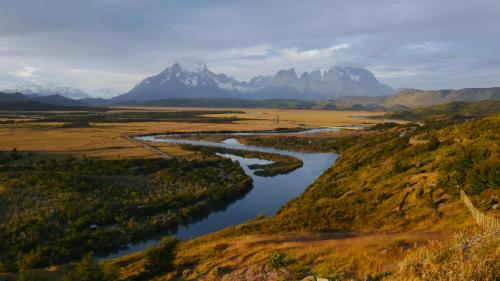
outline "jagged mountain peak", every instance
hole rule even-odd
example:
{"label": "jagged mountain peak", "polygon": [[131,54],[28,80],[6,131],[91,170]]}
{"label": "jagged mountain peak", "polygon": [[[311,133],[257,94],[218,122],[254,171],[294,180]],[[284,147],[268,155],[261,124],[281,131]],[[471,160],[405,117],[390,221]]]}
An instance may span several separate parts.
{"label": "jagged mountain peak", "polygon": [[140,100],[140,101],[147,100],[173,98],[183,97],[181,98],[226,97],[235,92],[244,84],[225,74],[217,74],[209,70],[207,66],[203,65],[193,71],[183,68],[179,63],[175,63],[165,69],[157,75],[148,77],[142,81],[131,90],[115,99],[119,101]]}
{"label": "jagged mountain peak", "polygon": [[277,76],[292,76],[297,77],[297,75],[295,71],[295,68],[292,68],[284,70],[279,70],[276,75]]}
{"label": "jagged mountain peak", "polygon": [[378,96],[392,93],[393,89],[380,83],[370,71],[364,69],[352,67],[341,67],[335,66],[323,71],[317,70],[305,72],[298,76],[294,68],[285,69],[277,71],[275,75],[254,77],[247,82],[239,81],[224,73],[217,74],[209,70],[206,64],[202,64],[194,71],[186,70],[179,63],[175,63],[157,75],[146,78],[127,93],[116,99],[120,101],[135,100],[147,100],[177,98],[216,98],[227,97],[253,99],[286,98],[311,99],[330,99],[345,96]]}
{"label": "jagged mountain peak", "polygon": [[185,72],[185,70],[181,67],[179,63],[175,63],[171,66],[166,68],[161,72],[157,75],[148,77],[148,78],[161,77],[166,77],[172,75],[176,75],[176,74]]}
{"label": "jagged mountain peak", "polygon": [[184,70],[180,65],[179,63],[174,63],[171,67],[166,69],[167,70],[171,72],[172,73],[179,73],[184,72]]}

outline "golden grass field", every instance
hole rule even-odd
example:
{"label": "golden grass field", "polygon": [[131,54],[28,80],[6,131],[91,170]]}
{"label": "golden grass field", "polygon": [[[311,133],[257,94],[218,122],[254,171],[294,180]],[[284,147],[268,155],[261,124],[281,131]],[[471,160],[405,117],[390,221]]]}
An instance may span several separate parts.
{"label": "golden grass field", "polygon": [[[229,237],[216,233],[182,243],[178,249],[176,262],[180,266],[185,263],[196,260],[203,260],[196,267],[186,272],[184,277],[188,280],[220,280],[213,273],[216,268],[223,269],[229,269],[234,272],[246,269],[259,264],[265,264],[268,257],[274,252],[281,251],[294,260],[294,270],[300,271],[302,269],[312,270],[320,276],[334,276],[336,271],[353,271],[351,278],[358,277],[363,277],[367,274],[379,274],[396,269],[398,263],[406,254],[408,250],[426,244],[428,240],[441,239],[449,236],[451,232],[430,232],[380,233],[365,234],[343,233],[302,233],[298,232],[290,233],[250,235],[244,235]],[[121,258],[108,261],[109,264],[121,267],[120,274],[122,278],[134,276],[143,270],[143,253],[138,253]]]}
{"label": "golden grass field", "polygon": [[[295,128],[300,126],[308,128],[317,127],[329,127],[363,125],[368,125],[382,122],[382,119],[370,119],[365,117],[381,115],[381,112],[324,111],[318,110],[280,110],[258,109],[233,109],[246,112],[239,114],[223,114],[227,116],[237,116],[245,120],[225,124],[217,123],[152,122],[110,123],[97,123],[87,128],[63,128],[61,123],[45,123],[36,121],[24,123],[4,124],[0,125],[0,151],[9,151],[15,148],[19,151],[25,151],[59,153],[72,153],[90,156],[111,158],[124,157],[157,157],[154,153],[137,145],[123,138],[123,135],[148,134],[152,133],[175,132],[211,131],[226,130],[267,130],[281,128]],[[209,110],[214,110],[213,116],[221,116],[217,112],[225,109],[157,108],[134,108],[117,109],[116,111],[146,110],[151,111]],[[187,152],[174,148],[170,145],[162,145],[162,149],[173,155],[182,155]],[[275,121],[276,115],[280,116],[279,125]]]}

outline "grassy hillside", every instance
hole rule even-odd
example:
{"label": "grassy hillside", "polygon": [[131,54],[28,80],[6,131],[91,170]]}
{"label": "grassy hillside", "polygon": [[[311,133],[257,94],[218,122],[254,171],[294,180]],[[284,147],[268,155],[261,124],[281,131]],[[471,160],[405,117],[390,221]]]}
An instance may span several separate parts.
{"label": "grassy hillside", "polygon": [[430,106],[453,102],[472,102],[482,100],[500,100],[500,87],[493,87],[491,88],[468,88],[457,90],[448,90],[426,91],[411,89],[402,91],[395,95],[388,97],[383,103],[383,107],[390,108],[396,106],[403,106],[411,108]]}
{"label": "grassy hillside", "polygon": [[483,100],[485,101],[465,102],[455,102],[428,107],[418,108],[387,114],[384,118],[397,119],[410,120],[414,121],[432,118],[457,119],[484,116],[500,112],[500,101],[496,100]]}
{"label": "grassy hillside", "polygon": [[432,241],[424,247],[410,251],[408,255],[400,262],[394,275],[389,277],[387,281],[394,281],[407,280],[411,281],[426,280],[498,280],[500,273],[500,268],[498,265],[500,258],[500,247],[499,230],[494,231],[478,232],[480,233],[463,232],[456,234],[453,238],[446,241]]}
{"label": "grassy hillside", "polygon": [[[349,148],[343,150],[339,159],[333,167],[327,171],[300,197],[283,207],[277,216],[266,226],[273,230],[352,231],[398,230],[459,227],[463,222],[463,209],[458,201],[458,191],[462,189],[481,200],[488,200],[488,196],[499,197],[500,175],[500,164],[497,157],[500,152],[498,133],[500,129],[500,116],[496,116],[450,125],[430,123],[420,127],[393,129],[357,139]],[[488,204],[481,204],[484,211],[490,211],[495,203],[492,199]]]}

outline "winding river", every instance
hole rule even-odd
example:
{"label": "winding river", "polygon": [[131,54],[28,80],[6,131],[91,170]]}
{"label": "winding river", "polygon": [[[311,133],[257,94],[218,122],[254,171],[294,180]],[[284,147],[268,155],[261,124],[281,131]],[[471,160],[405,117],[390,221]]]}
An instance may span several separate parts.
{"label": "winding river", "polygon": [[[178,138],[167,138],[174,135],[160,135],[136,137],[142,141],[163,142],[174,144],[186,144],[237,149],[243,150],[273,153],[296,157],[303,161],[303,166],[287,174],[265,177],[257,176],[248,166],[254,164],[266,164],[271,161],[254,158],[246,158],[230,154],[218,154],[238,162],[244,170],[253,180],[253,188],[243,198],[232,203],[224,209],[210,213],[205,219],[186,225],[180,225],[175,233],[170,233],[182,239],[189,239],[220,230],[226,227],[242,223],[248,220],[256,218],[259,214],[263,213],[267,216],[275,214],[278,209],[292,199],[298,196],[326,170],[333,165],[339,155],[328,153],[305,153],[271,148],[246,145],[239,143],[234,137],[240,135],[267,135],[316,133],[337,130],[331,128],[315,129],[292,133],[288,132],[228,133],[224,133],[228,138],[221,142],[214,142],[198,140],[193,140]],[[158,244],[164,234],[130,245],[106,257],[115,258],[139,251],[151,246]]]}

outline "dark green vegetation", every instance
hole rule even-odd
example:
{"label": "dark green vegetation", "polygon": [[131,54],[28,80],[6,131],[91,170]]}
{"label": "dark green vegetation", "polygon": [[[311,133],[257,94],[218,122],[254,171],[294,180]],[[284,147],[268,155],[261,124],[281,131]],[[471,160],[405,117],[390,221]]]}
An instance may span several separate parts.
{"label": "dark green vegetation", "polygon": [[409,120],[414,121],[432,118],[449,119],[463,119],[484,116],[500,112],[500,101],[484,100],[485,101],[467,102],[454,102],[430,107],[418,108],[387,114],[385,118]]}
{"label": "dark green vegetation", "polygon": [[145,268],[147,275],[151,275],[153,276],[170,271],[174,268],[175,250],[176,247],[179,242],[175,237],[164,237],[161,241],[159,246],[154,246],[147,249],[145,253]]}
{"label": "dark green vegetation", "polygon": [[[116,280],[117,275],[114,270],[107,270],[99,265],[95,260],[91,254],[85,254],[80,262],[76,263],[73,269],[67,274],[63,277],[63,281],[111,281]],[[39,280],[38,278],[33,280]]]}
{"label": "dark green vegetation", "polygon": [[244,195],[251,187],[251,178],[244,174],[239,165],[227,159],[198,160],[194,161],[154,159],[120,160],[78,159],[71,157],[58,160],[32,160],[30,155],[21,155],[14,151],[0,154],[0,222],[0,269],[9,271],[46,266],[80,258],[83,254],[91,251],[97,254],[117,249],[129,242],[162,230],[173,230],[181,223],[196,220]]}
{"label": "dark green vegetation", "polygon": [[249,168],[255,171],[255,175],[262,176],[274,176],[280,174],[286,174],[303,166],[303,162],[299,159],[294,157],[278,154],[268,153],[253,151],[230,149],[226,148],[186,145],[182,145],[183,149],[201,152],[206,156],[217,153],[224,154],[230,154],[247,158],[255,158],[273,161],[271,164],[258,164],[250,165]]}
{"label": "dark green vegetation", "polygon": [[250,145],[271,147],[279,149],[290,150],[305,152],[327,152],[338,153],[349,147],[360,136],[355,136],[331,138],[314,137],[294,136],[246,136],[237,138],[242,143]]}
{"label": "dark green vegetation", "polygon": [[275,252],[268,256],[267,263],[270,267],[277,269],[278,268],[284,267],[293,263],[293,259],[289,258],[285,251],[278,251],[276,252]]}
{"label": "dark green vegetation", "polygon": [[[38,122],[62,122],[69,123],[69,126],[81,124],[96,123],[117,123],[140,122],[174,122],[197,123],[229,123],[241,120],[235,117],[208,117],[203,115],[215,113],[214,111],[111,111],[104,110],[99,112],[97,108],[93,108],[94,111],[62,112],[25,112],[26,117],[36,116]],[[5,112],[0,115],[7,117],[19,117],[24,112]],[[240,111],[216,111],[221,114],[234,113],[243,113]]]}

